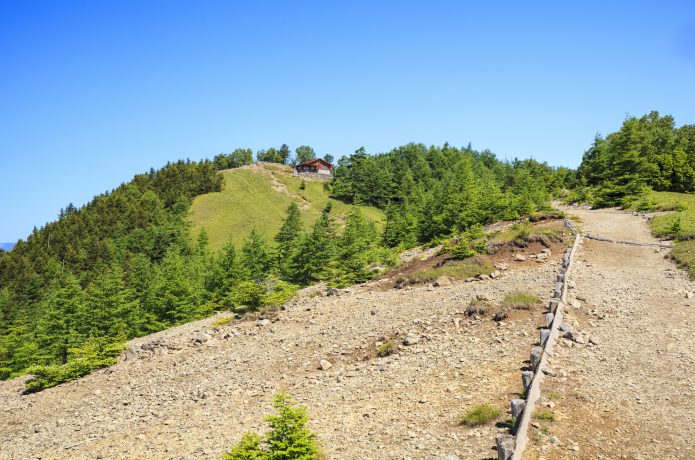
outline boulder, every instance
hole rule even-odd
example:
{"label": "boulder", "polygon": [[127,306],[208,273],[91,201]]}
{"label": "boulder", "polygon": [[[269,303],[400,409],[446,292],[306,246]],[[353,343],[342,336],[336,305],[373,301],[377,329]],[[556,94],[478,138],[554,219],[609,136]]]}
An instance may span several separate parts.
{"label": "boulder", "polygon": [[193,334],[193,342],[196,343],[204,343],[208,341],[211,337],[210,335],[204,332],[200,331]]}
{"label": "boulder", "polygon": [[257,321],[256,324],[258,327],[262,327],[267,325],[271,323],[270,319],[264,318]]}
{"label": "boulder", "polygon": [[495,270],[489,275],[491,279],[495,279],[499,277],[502,274],[499,271]]}
{"label": "boulder", "polygon": [[435,281],[433,285],[436,287],[446,286],[450,286],[452,284],[451,283],[450,279],[446,276],[443,275],[438,277]]}
{"label": "boulder", "polygon": [[420,341],[420,337],[417,335],[413,333],[408,333],[403,340],[403,344],[407,346],[415,345],[416,344]]}
{"label": "boulder", "polygon": [[564,322],[559,325],[559,329],[565,339],[572,340],[574,333],[572,326],[567,323]]}
{"label": "boulder", "polygon": [[514,256],[514,260],[517,261],[525,261],[527,260],[526,256],[525,256],[521,254],[517,254]]}
{"label": "boulder", "polygon": [[494,266],[495,269],[503,271],[508,269],[509,267],[509,265],[508,264],[499,262],[500,263],[495,263]]}
{"label": "boulder", "polygon": [[331,368],[332,366],[332,364],[328,361],[324,359],[321,359],[319,364],[319,368],[324,371],[325,371]]}

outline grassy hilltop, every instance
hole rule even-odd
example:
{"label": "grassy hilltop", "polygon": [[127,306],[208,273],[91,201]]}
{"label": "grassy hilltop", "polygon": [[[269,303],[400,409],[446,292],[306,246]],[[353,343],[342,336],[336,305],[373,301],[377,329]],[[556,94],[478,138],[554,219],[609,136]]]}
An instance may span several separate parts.
{"label": "grassy hilltop", "polygon": [[[288,205],[293,201],[299,206],[305,231],[309,229],[329,201],[333,204],[332,213],[340,223],[352,206],[330,198],[328,192],[323,189],[324,182],[305,180],[305,188],[301,190],[302,178],[293,176],[291,167],[275,164],[262,163],[245,167],[221,171],[225,182],[223,191],[205,194],[195,198],[189,213],[189,220],[194,239],[203,227],[209,235],[211,251],[216,251],[222,248],[230,236],[238,247],[254,227],[269,240],[277,233],[285,217]],[[376,223],[379,230],[383,228],[385,217],[383,212],[373,207],[359,206],[364,217]]]}

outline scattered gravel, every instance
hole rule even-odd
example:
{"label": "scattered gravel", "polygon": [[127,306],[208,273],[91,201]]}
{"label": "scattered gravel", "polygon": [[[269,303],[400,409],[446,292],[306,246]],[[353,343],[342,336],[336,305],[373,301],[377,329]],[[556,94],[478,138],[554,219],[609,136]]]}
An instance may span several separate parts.
{"label": "scattered gravel", "polygon": [[[0,459],[126,459],[171,459],[218,458],[221,452],[240,439],[245,430],[264,430],[263,417],[272,412],[271,399],[278,389],[287,389],[298,401],[308,406],[311,429],[316,431],[328,458],[353,459],[400,459],[487,458],[494,455],[495,434],[505,431],[492,425],[470,428],[457,424],[462,412],[480,403],[491,403],[507,412],[510,399],[522,389],[519,372],[536,337],[541,318],[540,310],[514,311],[504,321],[492,322],[491,315],[471,318],[464,314],[470,302],[481,296],[498,306],[508,292],[524,290],[548,300],[555,282],[559,258],[553,255],[548,262],[506,269],[497,279],[472,282],[454,282],[449,286],[383,290],[381,282],[340,291],[331,296],[305,296],[291,302],[276,316],[212,326],[217,316],[132,341],[118,364],[86,377],[34,395],[18,396],[21,380],[0,382]],[[377,343],[394,342],[396,351],[385,357],[377,357]]]}

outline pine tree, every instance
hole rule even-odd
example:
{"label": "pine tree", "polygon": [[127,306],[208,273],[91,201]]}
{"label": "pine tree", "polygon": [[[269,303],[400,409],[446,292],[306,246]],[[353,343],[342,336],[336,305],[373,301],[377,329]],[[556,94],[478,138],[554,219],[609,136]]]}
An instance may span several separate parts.
{"label": "pine tree", "polygon": [[221,301],[227,296],[232,288],[241,280],[245,278],[241,264],[233,241],[231,235],[228,241],[214,261],[208,275],[206,283],[206,289],[211,293],[213,293],[216,300]]}
{"label": "pine tree", "polygon": [[131,288],[126,286],[124,282],[122,269],[117,264],[105,269],[91,282],[86,291],[85,308],[87,313],[84,318],[84,322],[81,328],[81,333],[97,337],[115,337],[121,335],[132,337],[136,336],[136,331],[141,330],[143,317],[141,313],[140,304],[135,292]]}
{"label": "pine tree", "polygon": [[329,201],[321,215],[314,225],[311,233],[302,237],[296,251],[291,259],[289,270],[293,281],[299,284],[308,284],[314,281],[329,280],[334,276],[336,270],[337,240],[336,226],[330,214],[332,206]]}
{"label": "pine tree", "polygon": [[341,284],[352,284],[369,279],[370,274],[365,267],[376,260],[374,249],[378,242],[376,228],[374,224],[365,220],[357,208],[353,208],[347,216],[346,224],[337,246],[338,257],[337,266]]}
{"label": "pine tree", "polygon": [[60,364],[67,363],[70,349],[77,347],[83,343],[86,338],[80,327],[86,319],[84,305],[83,292],[76,278],[70,274],[65,274],[48,293],[45,303],[45,310],[38,327],[38,342],[44,357],[42,361],[47,364],[56,362]]}
{"label": "pine tree", "polygon": [[269,246],[260,234],[254,228],[247,239],[243,242],[242,249],[242,262],[247,278],[254,281],[261,281],[270,273],[274,265],[272,255]]}
{"label": "pine tree", "polygon": [[156,282],[156,289],[157,295],[156,302],[158,319],[170,325],[179,324],[197,317],[197,307],[200,303],[195,287],[191,281],[189,269],[184,258],[173,248],[165,256],[160,266]]}
{"label": "pine tree", "polygon": [[289,279],[290,275],[290,260],[297,248],[302,231],[301,217],[299,208],[294,201],[287,207],[287,216],[274,240],[277,244],[277,260],[280,273],[283,277]]}

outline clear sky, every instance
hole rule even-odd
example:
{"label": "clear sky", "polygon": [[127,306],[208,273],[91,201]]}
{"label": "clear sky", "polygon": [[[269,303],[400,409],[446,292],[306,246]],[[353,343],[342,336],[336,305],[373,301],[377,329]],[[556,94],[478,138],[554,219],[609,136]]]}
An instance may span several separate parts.
{"label": "clear sky", "polygon": [[335,2],[129,1],[41,2],[0,0],[0,193],[3,209],[0,219],[0,243],[26,237],[33,227],[55,219],[60,208],[72,202],[79,206],[141,172],[180,158],[200,159],[237,148],[311,144],[319,154],[344,155],[363,145],[372,154],[412,142],[489,148],[501,158],[532,157],[556,165],[576,166],[596,133],[617,130],[626,114],[641,115],[653,109],[674,115],[678,124],[695,123],[695,1],[634,2],[590,1],[571,2],[363,1]]}

